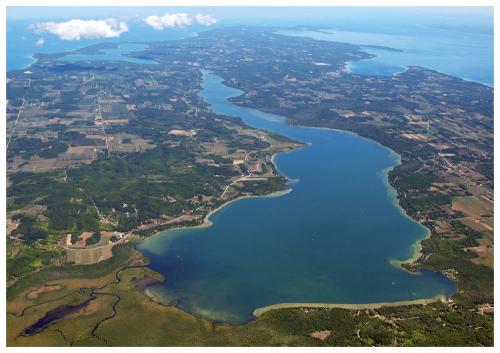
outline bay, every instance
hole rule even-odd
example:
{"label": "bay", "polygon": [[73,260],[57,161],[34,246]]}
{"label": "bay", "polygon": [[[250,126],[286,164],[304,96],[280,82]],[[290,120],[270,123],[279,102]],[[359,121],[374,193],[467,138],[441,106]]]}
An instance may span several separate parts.
{"label": "bay", "polygon": [[283,30],[276,32],[284,35],[313,38],[319,40],[342,42],[361,45],[366,52],[376,56],[372,59],[350,62],[347,66],[347,71],[354,74],[381,75],[393,75],[405,70],[407,66],[420,66],[465,79],[493,86],[493,33],[473,31],[465,31],[455,27],[446,27],[442,28],[419,25],[407,25],[405,33],[394,33],[394,29],[379,33],[380,28],[375,27],[370,30],[370,26],[366,25],[356,30],[330,29],[314,30]]}
{"label": "bay", "polygon": [[399,155],[377,143],[346,132],[286,125],[282,117],[234,105],[226,100],[241,93],[237,90],[224,86],[220,77],[205,71],[201,94],[214,111],[220,114],[239,116],[250,126],[281,134],[306,143],[304,148],[276,155],[275,161],[280,171],[292,180],[288,186],[292,191],[280,197],[259,197],[235,201],[210,216],[211,227],[179,229],[163,232],[144,241],[138,247],[151,261],[151,268],[167,277],[165,283],[149,289],[151,295],[166,304],[175,300],[179,307],[191,313],[217,321],[239,323],[250,321],[256,308],[279,303],[301,302],[322,303],[366,303],[410,300],[450,294],[456,290],[456,285],[443,275],[429,271],[422,271],[417,274],[410,273],[395,265],[393,260],[404,260],[413,256],[416,242],[426,236],[427,230],[421,225],[408,217],[397,204],[394,191],[387,182],[387,171],[399,163]]}

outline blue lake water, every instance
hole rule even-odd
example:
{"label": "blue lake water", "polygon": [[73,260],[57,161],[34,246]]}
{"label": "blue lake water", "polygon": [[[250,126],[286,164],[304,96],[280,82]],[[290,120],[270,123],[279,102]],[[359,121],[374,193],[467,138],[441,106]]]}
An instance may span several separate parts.
{"label": "blue lake water", "polygon": [[[198,26],[183,28],[170,29],[162,31],[156,31],[139,23],[129,22],[129,31],[116,38],[83,39],[76,41],[61,40],[55,36],[51,35],[41,35],[34,32],[31,28],[33,24],[48,20],[32,19],[13,20],[7,19],[7,51],[7,71],[18,69],[24,69],[36,61],[33,56],[36,53],[57,53],[74,51],[88,46],[103,43],[146,42],[173,40],[178,40],[195,36],[200,32],[209,29],[208,27]],[[38,46],[36,43],[42,37],[44,41],[43,45]],[[126,53],[123,50],[121,54]],[[126,60],[121,57],[120,60]]]}
{"label": "blue lake water", "polygon": [[100,49],[98,54],[73,54],[67,55],[61,58],[62,60],[73,61],[118,61],[125,61],[140,64],[157,64],[154,61],[141,59],[125,55],[128,54],[143,51],[149,46],[145,44],[127,43],[122,44],[114,48]]}
{"label": "blue lake water", "polygon": [[[410,30],[403,33],[385,33],[361,31],[336,30],[328,29],[319,31],[307,30],[284,30],[277,33],[293,36],[306,37],[322,40],[341,42],[370,46],[382,46],[401,50],[400,51],[386,50],[377,48],[363,47],[366,52],[376,55],[373,59],[350,62],[347,67],[348,71],[357,74],[391,75],[402,71],[408,66],[420,66],[436,70],[443,73],[493,86],[493,33],[471,32],[422,26],[409,26]],[[369,26],[363,27],[366,31]]]}
{"label": "blue lake water", "polygon": [[455,284],[441,274],[425,271],[418,274],[411,274],[390,263],[392,259],[404,260],[412,256],[415,243],[426,235],[426,228],[405,215],[396,202],[394,191],[387,183],[387,170],[399,163],[399,156],[381,145],[350,133],[323,129],[305,128],[286,125],[282,117],[234,105],[225,99],[241,94],[238,90],[224,86],[220,78],[213,74],[204,72],[201,94],[217,113],[241,117],[247,125],[284,135],[307,144],[305,148],[277,155],[275,161],[280,171],[291,179],[299,180],[290,184],[291,192],[283,196],[242,199],[228,205],[211,216],[212,226],[203,228],[180,229],[163,232],[144,241],[138,247],[151,261],[151,268],[165,275],[166,282],[149,290],[164,303],[176,300],[179,307],[192,313],[218,321],[241,323],[252,319],[254,309],[272,304],[288,302],[343,303],[387,302],[432,297],[439,294],[450,294],[456,290]]}

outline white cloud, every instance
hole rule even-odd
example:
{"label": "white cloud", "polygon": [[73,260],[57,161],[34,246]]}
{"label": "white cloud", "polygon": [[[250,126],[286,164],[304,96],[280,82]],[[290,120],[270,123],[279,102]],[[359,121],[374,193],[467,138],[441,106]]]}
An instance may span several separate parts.
{"label": "white cloud", "polygon": [[39,38],[35,43],[36,46],[42,46],[45,42],[44,38]]}
{"label": "white cloud", "polygon": [[202,25],[206,26],[210,26],[216,24],[217,22],[217,20],[209,14],[197,14],[195,17],[197,22]]}
{"label": "white cloud", "polygon": [[144,19],[144,22],[156,30],[162,30],[166,28],[179,28],[186,27],[192,25],[195,21],[199,24],[206,26],[210,26],[218,22],[217,20],[209,14],[198,14],[193,17],[186,13],[167,13],[161,16],[152,15]]}
{"label": "white cloud", "polygon": [[74,19],[64,22],[46,22],[35,24],[32,28],[38,33],[50,33],[58,37],[63,40],[98,39],[103,38],[111,38],[118,37],[123,33],[128,31],[128,27],[126,23],[122,21],[119,22],[114,19],[111,18],[103,20],[86,20]]}
{"label": "white cloud", "polygon": [[191,25],[193,21],[189,15],[185,13],[167,13],[162,16],[155,16],[157,15],[150,16],[144,19],[144,22],[156,30],[162,30],[166,28],[185,27]]}

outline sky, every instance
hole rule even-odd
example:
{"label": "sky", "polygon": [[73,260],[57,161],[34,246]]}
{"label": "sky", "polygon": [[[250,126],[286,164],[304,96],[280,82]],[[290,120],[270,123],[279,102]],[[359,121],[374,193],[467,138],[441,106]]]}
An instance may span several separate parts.
{"label": "sky", "polygon": [[279,20],[293,20],[299,22],[308,22],[347,18],[353,19],[360,18],[370,18],[374,19],[394,15],[403,21],[405,18],[418,16],[425,17],[441,17],[459,18],[463,21],[468,19],[471,21],[488,19],[493,20],[493,7],[401,7],[397,8],[391,7],[331,7],[326,9],[322,7],[124,7],[73,7],[7,7],[7,19],[19,19],[62,18],[77,17],[81,18],[106,17],[137,17],[168,12],[208,13],[218,17],[222,21],[266,19]]}
{"label": "sky", "polygon": [[[147,25],[156,30],[162,30],[166,28],[185,28],[194,25],[209,27],[214,25],[227,26],[239,24],[285,26],[316,26],[326,28],[359,29],[369,25],[372,32],[398,32],[399,28],[408,28],[408,24],[455,26],[454,30],[471,30],[486,33],[493,33],[493,7],[315,7],[107,7],[102,7],[7,7],[7,23],[22,20],[33,25],[30,29],[55,35],[64,40],[79,40],[81,35],[90,38],[93,34],[83,33],[91,27],[101,26],[103,38],[110,38],[128,32],[128,26],[136,24]],[[113,18],[116,23],[88,22],[90,20],[101,20]],[[75,26],[85,26],[80,32],[75,34]],[[59,24],[70,20],[75,20],[60,26]],[[62,35],[66,32],[71,32],[66,38]]]}

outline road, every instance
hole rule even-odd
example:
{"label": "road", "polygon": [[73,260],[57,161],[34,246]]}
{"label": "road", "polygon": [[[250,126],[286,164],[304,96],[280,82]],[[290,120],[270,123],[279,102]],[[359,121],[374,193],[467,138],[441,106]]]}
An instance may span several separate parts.
{"label": "road", "polygon": [[16,128],[21,115],[21,113],[26,102],[25,98],[23,96],[23,101],[18,113],[12,129],[7,143],[6,150],[7,152],[11,141],[13,135]]}

